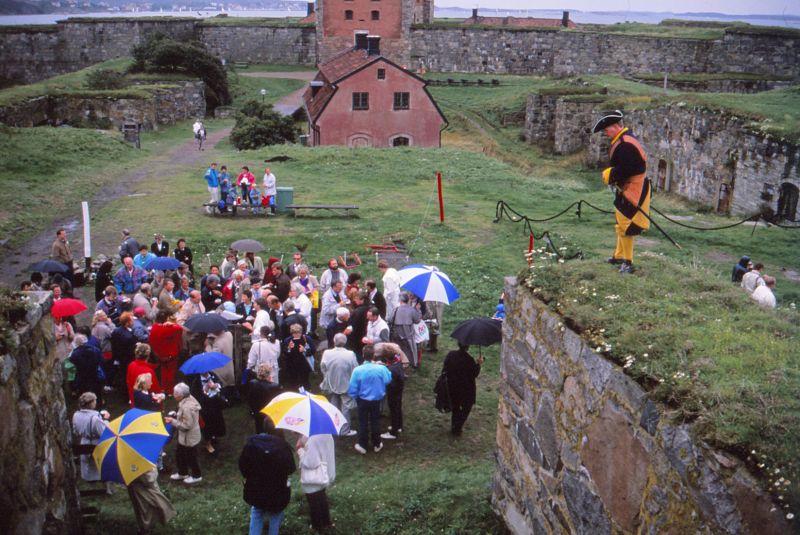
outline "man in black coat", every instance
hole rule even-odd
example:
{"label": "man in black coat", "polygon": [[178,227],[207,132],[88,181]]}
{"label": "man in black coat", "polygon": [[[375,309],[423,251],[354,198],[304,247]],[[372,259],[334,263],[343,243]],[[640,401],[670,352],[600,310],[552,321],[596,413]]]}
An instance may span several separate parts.
{"label": "man in black coat", "polygon": [[349,322],[350,332],[346,333],[348,337],[348,341],[346,347],[355,353],[360,365],[363,361],[363,352],[364,344],[363,339],[366,334],[368,325],[367,312],[370,307],[369,298],[366,290],[361,290],[353,298],[356,308],[351,312]]}
{"label": "man in black coat", "polygon": [[364,283],[369,293],[369,297],[371,304],[378,308],[381,318],[386,319],[387,305],[385,298],[381,291],[377,289],[376,281],[369,279]]}
{"label": "man in black coat", "polygon": [[283,320],[280,327],[280,339],[283,340],[291,335],[290,330],[291,326],[295,324],[300,325],[304,334],[307,332],[308,327],[308,323],[305,317],[296,311],[294,302],[290,300],[286,300],[282,305],[283,315]]}
{"label": "man in black coat", "polygon": [[481,355],[476,362],[468,352],[470,346],[459,344],[459,349],[448,353],[444,360],[442,373],[446,374],[452,407],[451,426],[451,433],[457,436],[461,434],[463,426],[467,419],[476,399],[476,379],[480,372],[484,359]]}
{"label": "man in black coat", "polygon": [[265,417],[264,422],[265,433],[251,435],[247,440],[239,459],[239,469],[245,479],[243,496],[246,503],[251,506],[250,525],[250,533],[262,533],[265,514],[269,517],[270,531],[277,532],[284,515],[284,511],[290,500],[291,489],[288,485],[288,476],[296,471],[295,461],[290,447],[283,438],[276,436],[273,422],[269,417]]}
{"label": "man in black coat", "polygon": [[154,234],[154,241],[151,245],[150,251],[158,257],[165,257],[169,256],[169,246],[168,242],[164,241],[162,234]]}

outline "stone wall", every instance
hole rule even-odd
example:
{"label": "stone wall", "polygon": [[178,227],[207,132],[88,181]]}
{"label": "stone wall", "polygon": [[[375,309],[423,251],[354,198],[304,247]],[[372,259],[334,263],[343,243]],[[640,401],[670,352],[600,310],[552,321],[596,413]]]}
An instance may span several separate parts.
{"label": "stone wall", "polygon": [[[678,104],[645,110],[627,112],[625,122],[645,146],[648,157],[648,174],[656,191],[670,191],[724,213],[748,215],[758,212],[765,205],[777,211],[781,187],[786,183],[800,187],[800,146],[759,133],[748,127],[745,121],[728,113]],[[608,139],[601,135],[589,135],[588,130],[605,106],[583,96],[575,98],[531,95],[527,102],[525,136],[528,142],[553,146],[553,151],[563,154],[585,149],[584,162],[591,167],[604,167],[608,161]],[[761,196],[770,191],[772,196]]]}
{"label": "stone wall", "polygon": [[52,29],[21,32],[7,31],[0,32],[0,80],[10,80],[18,84],[29,83],[67,72],[72,72],[109,59],[130,56],[130,51],[133,46],[142,42],[149,34],[160,32],[182,39],[194,36],[195,19],[165,19],[132,18],[128,19],[69,19],[58,22]]}
{"label": "stone wall", "polygon": [[0,356],[0,406],[4,420],[0,426],[0,512],[0,533],[9,535],[78,534],[81,530],[76,481],[76,472],[71,453],[71,436],[66,405],[62,387],[63,379],[61,362],[56,359],[52,319],[48,312],[52,303],[52,294],[48,292],[28,292],[30,298],[36,305],[28,314],[28,325],[18,332],[19,347],[8,354]]}
{"label": "stone wall", "polygon": [[150,130],[157,129],[159,125],[171,125],[179,120],[205,116],[206,104],[204,90],[206,85],[201,81],[188,81],[186,82],[172,82],[152,92],[150,98],[75,97],[58,95],[37,97],[14,106],[0,108],[0,122],[11,126],[24,127],[44,125],[68,124],[76,126],[111,126],[119,129],[124,122],[132,121],[141,124],[143,129]]}
{"label": "stone wall", "polygon": [[693,439],[691,426],[671,422],[663,407],[651,402],[645,392],[617,366],[598,355],[527,290],[517,285],[515,279],[506,279],[506,310],[501,361],[501,386],[497,432],[497,468],[493,485],[492,505],[513,534],[620,534],[701,533],[778,535],[792,532],[778,507],[772,513],[773,502],[739,460]]}
{"label": "stone wall", "polygon": [[[733,78],[690,81],[675,80],[668,77],[667,84],[667,89],[688,92],[708,92],[747,93],[756,93],[790,86],[791,82],[775,80],[761,79],[737,79]],[[661,88],[665,87],[664,86],[663,80],[649,80],[636,79],[634,76],[634,81]]]}
{"label": "stone wall", "polygon": [[[411,0],[404,0],[401,38],[381,40],[382,50],[395,62],[415,68],[421,65],[432,71],[531,74],[564,76],[588,73],[613,73],[631,75],[645,72],[702,73],[744,72],[800,79],[800,37],[727,32],[720,40],[675,39],[613,35],[581,31],[555,31],[543,29],[438,28],[427,25],[411,25],[414,9]],[[0,79],[27,83],[74,70],[108,59],[129,55],[130,48],[148,34],[157,31],[184,38],[194,37],[206,44],[213,53],[230,61],[300,64],[315,63],[352,44],[352,37],[331,40],[323,45],[316,37],[320,30],[324,5],[317,14],[318,28],[297,26],[220,26],[202,23],[194,19],[68,19],[46,29],[1,29],[0,34]]]}
{"label": "stone wall", "polygon": [[246,62],[266,64],[315,64],[317,41],[314,27],[232,26],[205,25],[201,24],[197,26],[197,39],[205,44],[210,53],[229,62]]}
{"label": "stone wall", "polygon": [[573,31],[447,28],[413,27],[411,34],[411,53],[414,64],[421,61],[430,71],[480,72],[566,76],[591,73],[613,73],[631,75],[644,72],[703,73],[744,72],[800,79],[800,38],[726,33],[722,40],[669,39]]}

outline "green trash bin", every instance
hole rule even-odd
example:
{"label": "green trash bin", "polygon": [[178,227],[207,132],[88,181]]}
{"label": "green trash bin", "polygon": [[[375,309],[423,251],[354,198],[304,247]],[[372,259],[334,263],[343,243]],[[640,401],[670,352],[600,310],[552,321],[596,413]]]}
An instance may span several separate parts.
{"label": "green trash bin", "polygon": [[293,198],[294,191],[293,187],[277,187],[276,204],[276,209],[277,213],[281,214],[286,213],[290,211],[286,206],[294,203]]}

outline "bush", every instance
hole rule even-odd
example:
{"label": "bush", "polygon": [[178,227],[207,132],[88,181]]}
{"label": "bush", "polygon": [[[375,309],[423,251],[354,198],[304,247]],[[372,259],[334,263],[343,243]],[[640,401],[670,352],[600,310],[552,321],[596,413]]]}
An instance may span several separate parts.
{"label": "bush", "polygon": [[285,117],[272,110],[271,106],[251,100],[245,103],[237,115],[236,122],[230,136],[232,144],[239,150],[257,149],[264,146],[296,141],[299,133],[291,117]]}
{"label": "bush", "polygon": [[111,90],[122,89],[128,85],[124,73],[111,69],[98,69],[90,71],[86,76],[85,83],[86,89],[97,90]]}
{"label": "bush", "polygon": [[135,63],[130,67],[130,72],[167,73],[183,72],[194,74],[204,81],[206,85],[206,101],[208,109],[213,109],[220,105],[230,104],[231,99],[226,72],[221,62],[207,52],[200,42],[180,42],[162,34],[153,34],[143,43],[134,47],[131,52]]}

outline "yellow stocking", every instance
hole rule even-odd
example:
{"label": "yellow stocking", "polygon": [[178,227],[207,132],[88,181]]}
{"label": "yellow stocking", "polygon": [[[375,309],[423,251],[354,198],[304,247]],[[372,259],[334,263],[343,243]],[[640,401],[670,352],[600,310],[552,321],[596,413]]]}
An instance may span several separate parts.
{"label": "yellow stocking", "polygon": [[618,236],[618,247],[621,247],[622,251],[621,258],[628,262],[632,263],[633,258],[634,240],[634,236]]}

